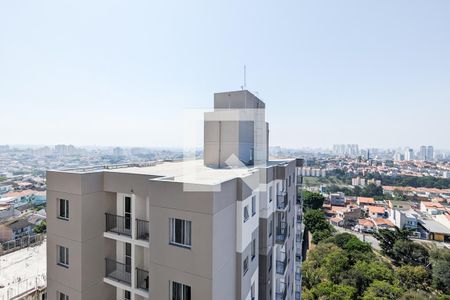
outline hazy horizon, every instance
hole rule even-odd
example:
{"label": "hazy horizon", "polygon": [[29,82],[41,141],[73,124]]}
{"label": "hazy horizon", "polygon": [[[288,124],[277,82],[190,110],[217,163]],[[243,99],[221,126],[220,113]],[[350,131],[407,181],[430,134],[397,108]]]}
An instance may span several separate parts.
{"label": "hazy horizon", "polygon": [[72,3],[50,0],[28,2],[7,1],[0,3],[0,99],[2,134],[0,144],[37,144],[116,145],[143,147],[183,147],[183,115],[186,109],[212,108],[214,92],[240,89],[243,82],[243,66],[247,65],[247,88],[266,102],[267,118],[270,123],[270,145],[287,148],[324,147],[331,148],[333,144],[358,144],[363,148],[395,148],[400,144],[417,149],[421,145],[432,145],[437,149],[450,149],[450,28],[450,1],[388,0],[370,1],[347,0],[339,1],[326,0],[290,1],[279,3],[264,1],[231,1],[215,3],[209,1],[171,2],[78,1]]}

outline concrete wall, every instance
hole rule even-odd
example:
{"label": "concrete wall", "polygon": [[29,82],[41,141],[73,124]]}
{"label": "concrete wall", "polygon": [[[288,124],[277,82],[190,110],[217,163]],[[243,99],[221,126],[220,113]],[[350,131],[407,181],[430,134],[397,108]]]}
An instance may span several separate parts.
{"label": "concrete wall", "polygon": [[[56,299],[57,291],[67,294],[71,300],[81,299],[85,300],[96,299],[110,299],[115,290],[103,283],[104,269],[104,215],[107,202],[111,195],[103,191],[103,173],[78,174],[54,171],[56,172],[47,172],[47,222],[48,226],[47,239],[47,263],[48,285],[48,300]],[[69,267],[67,268],[57,265],[57,245],[69,248]],[[69,220],[58,219],[58,201],[61,198],[69,201]]]}

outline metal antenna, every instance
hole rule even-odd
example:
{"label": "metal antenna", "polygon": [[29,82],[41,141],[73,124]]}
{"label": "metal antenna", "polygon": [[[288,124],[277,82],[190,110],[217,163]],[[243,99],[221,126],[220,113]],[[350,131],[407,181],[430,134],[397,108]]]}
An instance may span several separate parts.
{"label": "metal antenna", "polygon": [[244,65],[244,85],[243,86],[245,90],[246,88],[246,65]]}

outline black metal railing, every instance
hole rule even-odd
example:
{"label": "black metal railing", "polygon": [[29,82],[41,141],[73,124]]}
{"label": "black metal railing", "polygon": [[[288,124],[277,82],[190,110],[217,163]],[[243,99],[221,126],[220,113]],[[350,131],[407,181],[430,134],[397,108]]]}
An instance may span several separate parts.
{"label": "black metal railing", "polygon": [[287,265],[287,257],[285,252],[281,252],[281,257],[276,259],[276,273],[282,275],[284,275]]}
{"label": "black metal railing", "polygon": [[284,283],[283,282],[280,286],[279,291],[276,291],[275,295],[276,300],[285,300],[286,298],[286,287]]}
{"label": "black metal railing", "polygon": [[148,291],[149,287],[149,272],[142,269],[136,268],[136,282],[137,288],[141,289],[146,290]]}
{"label": "black metal railing", "polygon": [[116,261],[112,259],[106,258],[105,259],[105,277],[129,284],[131,284],[131,266]]}
{"label": "black metal railing", "polygon": [[285,192],[281,192],[281,193],[277,195],[277,209],[282,210],[286,209],[288,202],[287,193]]}
{"label": "black metal railing", "polygon": [[144,240],[148,241],[149,239],[149,221],[142,220],[138,219],[136,219],[136,238],[140,240]]}
{"label": "black metal railing", "polygon": [[287,226],[286,222],[280,222],[277,227],[276,230],[276,243],[280,244],[284,244],[285,241],[287,236]]}
{"label": "black metal railing", "polygon": [[106,221],[106,231],[109,232],[113,232],[118,234],[130,236],[132,235],[131,226],[131,217],[120,216],[108,213],[105,213]]}

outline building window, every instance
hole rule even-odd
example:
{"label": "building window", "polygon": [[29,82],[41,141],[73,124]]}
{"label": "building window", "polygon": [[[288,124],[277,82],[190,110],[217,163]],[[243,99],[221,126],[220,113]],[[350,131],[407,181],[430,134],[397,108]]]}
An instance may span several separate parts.
{"label": "building window", "polygon": [[57,300],[69,300],[69,296],[61,292],[57,292]]}
{"label": "building window", "polygon": [[125,271],[128,273],[132,272],[131,271],[131,263],[132,257],[131,244],[129,243],[125,243]]}
{"label": "building window", "polygon": [[273,188],[271,185],[269,188],[269,203],[273,201]]}
{"label": "building window", "polygon": [[191,230],[192,222],[190,221],[172,218],[170,218],[170,244],[180,246],[186,247],[190,248],[192,246],[191,239]]}
{"label": "building window", "polygon": [[65,266],[63,267],[68,267],[69,265],[69,249],[66,247],[61,246],[57,246],[58,248],[58,265]]}
{"label": "building window", "polygon": [[66,220],[70,219],[69,218],[69,204],[68,200],[64,199],[59,199],[59,200],[58,218]]}
{"label": "building window", "polygon": [[273,258],[272,253],[270,253],[269,262],[268,261],[269,266],[268,271],[270,272],[272,268],[272,260]]}
{"label": "building window", "polygon": [[255,259],[256,255],[256,239],[254,239],[252,240],[251,251],[251,260],[253,261]]}
{"label": "building window", "polygon": [[252,215],[253,217],[256,213],[256,196],[252,196]]}
{"label": "building window", "polygon": [[245,206],[244,209],[244,224],[249,218],[248,206]]}
{"label": "building window", "polygon": [[191,300],[191,287],[180,283],[175,282],[171,282],[172,286],[171,289],[172,295],[171,300]]}
{"label": "building window", "polygon": [[273,222],[272,218],[269,222],[269,237],[271,237],[273,233]]}
{"label": "building window", "polygon": [[255,288],[255,284],[254,282],[251,286],[251,300],[255,300],[256,294]]}
{"label": "building window", "polygon": [[244,259],[243,264],[243,275],[245,275],[246,274],[248,270],[249,260],[248,256]]}
{"label": "building window", "polygon": [[130,230],[131,230],[131,197],[128,196],[124,198],[124,211],[125,221],[124,225],[125,229]]}
{"label": "building window", "polygon": [[291,175],[289,175],[289,188],[291,185]]}
{"label": "building window", "polygon": [[131,292],[126,290],[124,292],[124,299],[127,300],[131,300]]}

